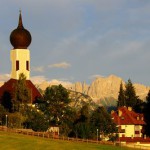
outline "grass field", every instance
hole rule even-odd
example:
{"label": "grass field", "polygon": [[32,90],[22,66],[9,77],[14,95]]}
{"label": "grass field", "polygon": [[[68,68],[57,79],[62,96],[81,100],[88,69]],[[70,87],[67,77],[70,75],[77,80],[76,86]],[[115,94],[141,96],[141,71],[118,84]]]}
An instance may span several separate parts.
{"label": "grass field", "polygon": [[128,148],[113,146],[104,145],[94,144],[84,143],[67,141],[57,140],[48,139],[44,138],[35,137],[24,135],[19,135],[14,133],[4,132],[0,132],[0,150],[130,150],[132,149]]}

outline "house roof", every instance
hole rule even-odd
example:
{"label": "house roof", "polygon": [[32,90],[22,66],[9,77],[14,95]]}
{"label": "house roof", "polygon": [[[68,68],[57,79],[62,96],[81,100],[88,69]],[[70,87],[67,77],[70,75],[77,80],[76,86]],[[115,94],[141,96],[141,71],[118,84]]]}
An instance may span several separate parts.
{"label": "house roof", "polygon": [[112,118],[117,125],[143,125],[145,124],[143,114],[137,113],[133,111],[131,107],[128,107],[128,108],[124,106],[125,107],[119,107],[117,111],[113,111],[111,112]]}
{"label": "house roof", "polygon": [[[15,85],[17,81],[16,79],[12,79],[8,80],[8,81],[4,83],[5,84],[1,86],[0,89],[0,100],[1,102],[1,98],[4,93],[5,92],[9,92],[13,98],[13,93],[15,90]],[[31,93],[31,102],[33,103],[37,97],[42,97],[40,93],[35,86],[30,80],[26,80],[26,86],[30,89]]]}

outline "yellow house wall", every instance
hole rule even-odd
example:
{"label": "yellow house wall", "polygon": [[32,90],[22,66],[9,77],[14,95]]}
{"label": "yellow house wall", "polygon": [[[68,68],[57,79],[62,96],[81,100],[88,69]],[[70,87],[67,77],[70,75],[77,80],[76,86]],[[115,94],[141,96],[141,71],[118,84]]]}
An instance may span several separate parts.
{"label": "yellow house wall", "polygon": [[[22,73],[25,75],[27,80],[30,78],[30,51],[27,49],[13,49],[12,51],[11,49],[10,58],[12,63],[11,74],[11,78],[15,79],[19,79],[19,74]],[[16,71],[16,63],[17,59],[19,62],[19,70]],[[26,69],[26,61],[29,61],[29,71],[27,70]]]}
{"label": "yellow house wall", "polygon": [[128,137],[134,137],[135,130],[134,129],[134,125],[125,125],[125,136]]}
{"label": "yellow house wall", "polygon": [[143,127],[140,125],[140,137],[142,137],[143,133],[142,135],[141,131]]}
{"label": "yellow house wall", "polygon": [[126,137],[134,137],[134,125],[121,125],[121,129],[124,129],[125,131],[125,133],[119,133],[119,137],[122,137],[124,135]]}

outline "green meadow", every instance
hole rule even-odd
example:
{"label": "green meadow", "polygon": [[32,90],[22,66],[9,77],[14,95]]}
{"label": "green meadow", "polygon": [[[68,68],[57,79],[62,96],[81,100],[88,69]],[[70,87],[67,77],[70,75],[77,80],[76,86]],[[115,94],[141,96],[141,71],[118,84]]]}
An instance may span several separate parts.
{"label": "green meadow", "polygon": [[39,137],[35,137],[31,136],[17,134],[13,133],[5,132],[0,132],[0,150],[132,150],[129,148],[114,146],[104,145],[96,144],[92,144],[79,142],[75,142],[59,140],[48,139]]}

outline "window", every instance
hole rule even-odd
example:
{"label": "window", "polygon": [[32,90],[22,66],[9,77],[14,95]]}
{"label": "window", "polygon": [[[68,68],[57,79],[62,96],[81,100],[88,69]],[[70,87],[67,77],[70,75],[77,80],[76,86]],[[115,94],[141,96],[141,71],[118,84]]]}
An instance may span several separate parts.
{"label": "window", "polygon": [[122,115],[121,119],[124,120],[124,117]]}
{"label": "window", "polygon": [[19,69],[19,61],[17,59],[16,64],[16,71],[20,70]]}
{"label": "window", "polygon": [[26,61],[26,70],[30,71],[29,70],[29,61]]}
{"label": "window", "polygon": [[135,131],[135,134],[140,134],[140,131]]}

